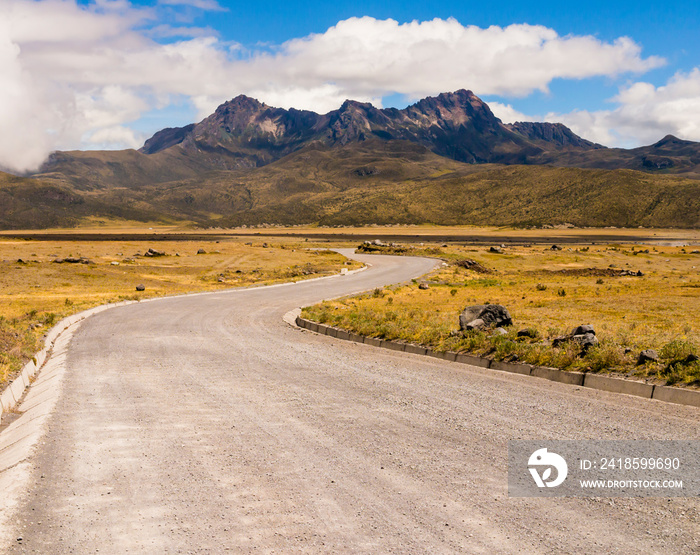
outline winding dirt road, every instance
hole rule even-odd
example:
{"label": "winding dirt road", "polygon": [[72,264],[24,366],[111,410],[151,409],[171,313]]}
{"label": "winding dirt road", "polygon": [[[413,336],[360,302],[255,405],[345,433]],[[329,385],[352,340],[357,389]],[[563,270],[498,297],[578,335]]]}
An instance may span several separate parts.
{"label": "winding dirt road", "polygon": [[30,487],[22,494],[0,550],[9,553],[481,553],[699,553],[700,503],[699,499],[512,499],[507,496],[507,440],[512,439],[700,439],[699,409],[580,388],[341,341],[292,328],[282,321],[282,314],[297,306],[418,276],[432,268],[433,260],[357,255],[373,267],[354,275],[291,285],[166,299],[107,310],[83,322],[67,352],[63,391],[47,423],[45,435],[30,460]]}

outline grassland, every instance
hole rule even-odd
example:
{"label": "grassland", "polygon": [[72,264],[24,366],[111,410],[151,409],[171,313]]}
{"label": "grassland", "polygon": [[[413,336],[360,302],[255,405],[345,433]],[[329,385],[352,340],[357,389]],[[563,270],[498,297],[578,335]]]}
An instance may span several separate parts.
{"label": "grassland", "polygon": [[[506,247],[503,254],[491,253],[488,247],[451,247],[427,244],[423,247],[406,245],[383,250],[413,254],[441,257],[447,263],[424,280],[429,289],[419,289],[418,282],[382,289],[359,296],[326,302],[304,309],[305,317],[365,335],[428,345],[436,349],[475,353],[503,360],[518,360],[529,363],[587,372],[611,372],[667,384],[700,385],[700,362],[688,360],[688,355],[700,355],[700,256],[695,247],[679,247],[642,244],[628,245],[580,245],[554,250],[548,245]],[[501,304],[509,309],[515,323],[505,336],[484,332],[458,333],[458,316],[465,306],[488,303]],[[579,324],[592,324],[601,343],[585,352],[573,341],[554,348],[552,339],[568,334]],[[656,349],[660,356],[659,362],[637,365],[638,354],[645,349]],[[459,265],[465,259],[476,261],[486,270],[476,271]],[[623,270],[642,271],[642,276],[620,275]],[[517,332],[528,328],[534,337],[518,337]]]}
{"label": "grassland", "polygon": [[[304,279],[338,272],[342,267],[351,268],[359,265],[331,251],[309,249],[320,246],[292,239],[234,238],[218,241],[167,241],[147,242],[106,240],[102,241],[32,241],[0,237],[0,389],[40,347],[41,338],[54,323],[66,316],[94,306],[116,301],[221,289]],[[150,248],[166,254],[163,256],[143,256]],[[136,285],[145,285],[144,292],[136,292]],[[82,262],[66,262],[67,259],[82,259]],[[201,249],[205,254],[196,254]]]}

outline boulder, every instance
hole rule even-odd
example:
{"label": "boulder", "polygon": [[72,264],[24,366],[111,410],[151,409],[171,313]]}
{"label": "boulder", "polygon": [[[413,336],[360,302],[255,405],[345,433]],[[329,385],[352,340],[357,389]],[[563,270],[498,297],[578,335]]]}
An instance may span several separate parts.
{"label": "boulder", "polygon": [[585,334],[590,334],[588,333],[595,335],[595,331],[592,325],[579,325],[571,332],[571,336],[573,336]]}
{"label": "boulder", "polygon": [[490,246],[489,252],[494,253],[501,254],[503,253],[503,249],[500,247],[496,246],[492,246],[491,248]]}
{"label": "boulder", "polygon": [[145,291],[145,285],[141,284],[140,284],[136,286],[136,291]]}
{"label": "boulder", "polygon": [[505,329],[501,327],[497,327],[493,332],[493,336],[499,336],[506,335],[509,333]]}
{"label": "boulder", "polygon": [[641,365],[645,364],[649,362],[657,362],[659,359],[658,353],[652,349],[647,349],[649,350],[644,350],[640,352],[640,354],[638,358],[637,365]]}
{"label": "boulder", "polygon": [[420,283],[418,287],[418,288],[422,290],[426,290],[429,289],[429,285],[426,283]]}
{"label": "boulder", "polygon": [[483,329],[487,327],[502,327],[512,325],[512,319],[507,309],[501,305],[490,304],[486,305],[475,305],[466,307],[460,315],[459,319],[460,325],[460,330]]}
{"label": "boulder", "polygon": [[202,254],[206,254],[206,251],[204,249],[200,248],[200,250],[199,248],[196,254],[198,255]]}
{"label": "boulder", "polygon": [[517,332],[517,337],[537,338],[537,333],[535,329],[525,328],[527,329],[522,329]]}

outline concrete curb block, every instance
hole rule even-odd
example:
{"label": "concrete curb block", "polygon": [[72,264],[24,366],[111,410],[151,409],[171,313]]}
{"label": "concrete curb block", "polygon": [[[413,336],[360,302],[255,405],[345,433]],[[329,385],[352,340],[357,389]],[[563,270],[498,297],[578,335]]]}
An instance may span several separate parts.
{"label": "concrete curb block", "polygon": [[700,407],[700,391],[661,386],[595,374],[565,371],[554,368],[535,366],[521,363],[497,361],[482,357],[461,353],[436,351],[422,346],[364,336],[309,321],[298,316],[296,320],[297,326],[308,330],[342,339],[406,353],[430,356],[437,359],[489,369],[525,375],[565,384],[666,402],[696,407]]}
{"label": "concrete curb block", "polygon": [[585,374],[577,372],[567,372],[554,368],[534,366],[532,369],[531,375],[535,377],[542,378],[547,380],[579,386],[583,386],[584,378]]}
{"label": "concrete curb block", "polygon": [[647,398],[652,398],[652,394],[655,386],[650,384],[618,379],[610,377],[593,374],[586,374],[584,380],[584,387],[592,388],[607,391],[637,396]]}
{"label": "concrete curb block", "polygon": [[678,404],[682,404],[696,407],[700,407],[700,395],[697,391],[681,389],[665,386],[655,386],[652,394],[652,398],[661,401]]}
{"label": "concrete curb block", "polygon": [[491,360],[489,368],[502,371],[524,375],[531,375],[532,366],[527,364],[506,362],[501,361]]}

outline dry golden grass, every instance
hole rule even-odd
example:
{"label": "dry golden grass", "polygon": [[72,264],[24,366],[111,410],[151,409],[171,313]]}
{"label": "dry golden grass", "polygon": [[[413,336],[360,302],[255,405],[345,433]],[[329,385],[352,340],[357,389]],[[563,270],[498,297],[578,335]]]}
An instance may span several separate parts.
{"label": "dry golden grass", "polygon": [[[232,238],[218,242],[160,241],[150,243],[133,241],[25,241],[0,238],[0,389],[40,347],[41,336],[56,322],[66,316],[94,306],[125,299],[134,299],[271,283],[309,278],[338,272],[341,267],[353,268],[360,266],[336,253],[309,249],[320,246],[288,239]],[[90,263],[55,263],[55,259],[64,259],[68,257],[85,257]],[[156,257],[141,257],[150,247],[167,255]],[[145,292],[136,292],[136,285],[145,285]],[[197,254],[199,249],[205,250],[207,254]]]}
{"label": "dry golden grass", "polygon": [[[424,344],[447,350],[468,350],[501,358],[516,357],[526,362],[583,371],[615,371],[672,382],[700,384],[700,366],[697,362],[685,365],[674,364],[691,353],[700,354],[700,254],[691,254],[695,248],[642,245],[580,245],[556,251],[546,246],[507,247],[504,254],[489,253],[487,247],[458,247],[413,249],[414,254],[425,252],[442,257],[450,263],[426,277],[430,289],[420,290],[416,283],[310,307],[304,313],[311,318],[363,334]],[[465,306],[486,303],[502,304],[508,308],[515,324],[507,336],[495,337],[473,332],[466,337],[450,335],[458,329],[458,315]],[[593,324],[601,343],[584,357],[572,345],[556,350],[550,344],[552,339],[569,333],[579,324]],[[658,350],[662,356],[660,363],[636,367],[639,351],[650,348]],[[495,272],[477,273],[454,264],[458,259],[472,259]],[[601,275],[612,268],[619,270],[641,270],[645,275],[617,277]],[[518,339],[515,332],[527,328],[537,330],[537,339]],[[604,271],[587,272],[588,267]]]}

